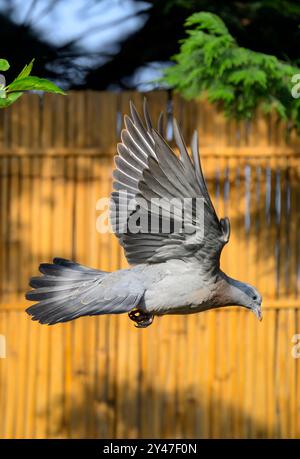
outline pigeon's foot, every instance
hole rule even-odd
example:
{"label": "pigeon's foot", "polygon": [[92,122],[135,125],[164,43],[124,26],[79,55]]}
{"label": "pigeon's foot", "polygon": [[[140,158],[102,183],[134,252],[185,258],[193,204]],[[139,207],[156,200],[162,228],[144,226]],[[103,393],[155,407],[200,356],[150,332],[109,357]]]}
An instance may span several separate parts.
{"label": "pigeon's foot", "polygon": [[135,322],[135,327],[140,328],[145,328],[152,324],[154,317],[152,314],[147,313],[140,309],[136,308],[134,308],[128,315],[131,320]]}

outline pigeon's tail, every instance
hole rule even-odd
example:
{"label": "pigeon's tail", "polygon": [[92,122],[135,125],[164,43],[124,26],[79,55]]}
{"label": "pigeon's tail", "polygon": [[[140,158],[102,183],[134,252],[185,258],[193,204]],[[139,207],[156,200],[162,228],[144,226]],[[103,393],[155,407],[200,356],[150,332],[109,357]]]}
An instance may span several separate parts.
{"label": "pigeon's tail", "polygon": [[39,269],[43,275],[39,277],[33,277],[30,281],[30,286],[34,288],[26,294],[26,298],[37,303],[25,310],[34,319],[43,324],[53,324],[70,321],[81,316],[129,312],[139,301],[141,296],[126,294],[121,296],[112,294],[113,289],[113,285],[110,285],[109,279],[113,274],[89,268],[73,262],[55,257],[52,264],[41,264]]}

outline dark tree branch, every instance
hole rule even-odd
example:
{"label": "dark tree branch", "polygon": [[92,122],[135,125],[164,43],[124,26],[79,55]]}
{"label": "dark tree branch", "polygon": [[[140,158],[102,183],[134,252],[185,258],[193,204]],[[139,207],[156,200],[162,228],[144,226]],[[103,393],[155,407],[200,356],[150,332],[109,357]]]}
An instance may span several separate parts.
{"label": "dark tree branch", "polygon": [[40,0],[32,0],[30,4],[26,15],[25,16],[23,23],[24,26],[28,26],[31,22],[31,17],[32,19],[35,8],[37,5],[39,1]]}
{"label": "dark tree branch", "polygon": [[51,13],[58,3],[60,3],[61,0],[49,0],[49,4],[40,12],[39,16],[34,19],[34,22],[37,23],[37,22],[42,20],[43,19],[49,14]]}
{"label": "dark tree branch", "polygon": [[78,36],[64,44],[61,48],[62,50],[66,47],[70,47],[75,46],[83,39],[87,36],[96,33],[102,32],[118,25],[122,22],[127,21],[131,19],[136,18],[143,15],[144,14],[149,10],[145,9],[138,12],[132,13],[128,15],[109,22],[110,23],[102,24],[98,24],[80,33]]}

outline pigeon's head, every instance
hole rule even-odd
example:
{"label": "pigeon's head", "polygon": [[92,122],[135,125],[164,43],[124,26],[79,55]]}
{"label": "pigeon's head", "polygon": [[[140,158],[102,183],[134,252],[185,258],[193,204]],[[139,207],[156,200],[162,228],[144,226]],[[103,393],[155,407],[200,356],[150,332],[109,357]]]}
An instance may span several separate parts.
{"label": "pigeon's head", "polygon": [[242,306],[253,311],[256,316],[259,320],[262,320],[262,313],[261,309],[262,297],[256,288],[249,284],[238,281],[227,277],[227,281],[230,286],[230,291],[233,302],[236,305]]}

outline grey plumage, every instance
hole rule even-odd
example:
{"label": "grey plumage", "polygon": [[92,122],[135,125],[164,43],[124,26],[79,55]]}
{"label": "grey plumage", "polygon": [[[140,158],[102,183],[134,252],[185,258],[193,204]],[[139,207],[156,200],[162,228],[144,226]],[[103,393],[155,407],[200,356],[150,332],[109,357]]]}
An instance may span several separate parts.
{"label": "grey plumage", "polygon": [[[132,268],[109,273],[90,268],[59,258],[54,259],[52,264],[41,264],[40,269],[42,276],[31,278],[30,285],[34,289],[27,293],[26,299],[38,302],[26,310],[32,317],[42,323],[52,324],[72,320],[80,316],[128,312],[130,317],[140,326],[148,326],[155,315],[191,313],[228,305],[240,305],[252,310],[261,318],[261,296],[254,287],[230,278],[220,270],[219,262],[222,249],[230,238],[230,224],[228,218],[219,220],[208,192],[203,173],[198,150],[198,135],[194,133],[191,144],[192,158],[189,154],[177,122],[174,122],[174,136],[180,155],[176,155],[164,138],[163,116],[159,117],[157,131],[153,126],[147,107],[144,102],[144,123],[132,103],[130,105],[131,117],[125,116],[125,127],[121,135],[122,143],[118,144],[118,155],[115,159],[114,179],[110,213],[112,227]],[[130,219],[140,220],[138,233],[132,231],[128,225]],[[197,213],[193,200],[202,199],[202,213]],[[149,222],[157,224],[149,227]],[[136,307],[138,312],[132,312]]]}

